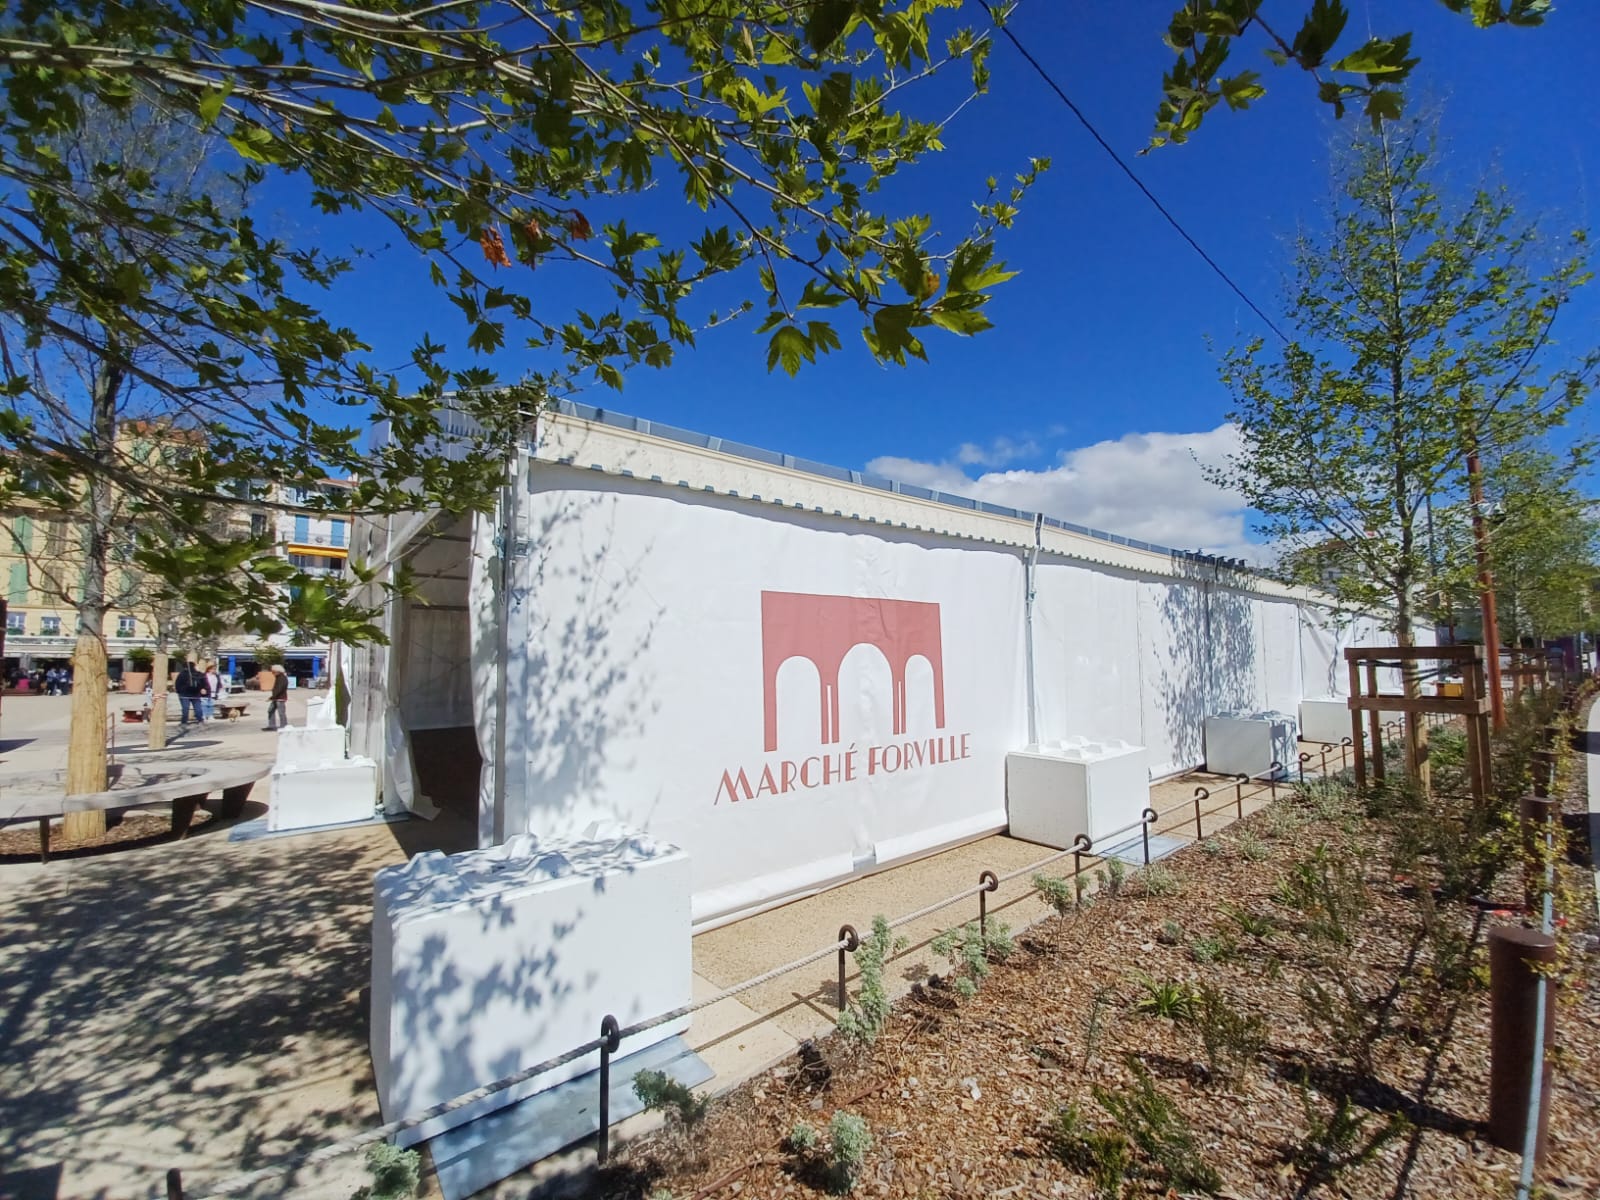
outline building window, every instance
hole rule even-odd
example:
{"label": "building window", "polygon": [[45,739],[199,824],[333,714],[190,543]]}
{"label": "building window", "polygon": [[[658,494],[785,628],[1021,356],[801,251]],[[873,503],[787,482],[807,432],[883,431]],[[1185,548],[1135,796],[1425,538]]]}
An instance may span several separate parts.
{"label": "building window", "polygon": [[59,520],[50,520],[45,522],[45,540],[44,551],[47,555],[60,556],[66,552],[67,544],[67,525],[65,521]]}
{"label": "building window", "polygon": [[252,538],[262,538],[267,532],[267,517],[265,513],[256,512],[250,514],[250,529]]}
{"label": "building window", "polygon": [[13,544],[17,552],[25,554],[31,551],[33,547],[33,541],[32,518],[26,515],[19,515],[12,524],[12,536]]}
{"label": "building window", "polygon": [[346,545],[346,521],[342,519],[333,519],[330,523],[331,527],[330,544],[336,547],[342,547]]}
{"label": "building window", "polygon": [[310,536],[310,530],[309,517],[304,515],[298,515],[294,517],[293,540],[299,543],[304,543],[308,541]]}
{"label": "building window", "polygon": [[132,637],[136,635],[135,626],[135,619],[130,616],[119,616],[118,621],[117,630],[118,636],[125,637]]}
{"label": "building window", "polygon": [[60,617],[52,615],[42,616],[40,622],[40,632],[42,636],[52,637],[60,635]]}
{"label": "building window", "polygon": [[25,614],[20,612],[7,612],[6,629],[7,633],[20,635],[25,633]]}
{"label": "building window", "polygon": [[27,564],[23,562],[14,562],[10,565],[8,585],[8,603],[15,605],[27,604],[29,589]]}

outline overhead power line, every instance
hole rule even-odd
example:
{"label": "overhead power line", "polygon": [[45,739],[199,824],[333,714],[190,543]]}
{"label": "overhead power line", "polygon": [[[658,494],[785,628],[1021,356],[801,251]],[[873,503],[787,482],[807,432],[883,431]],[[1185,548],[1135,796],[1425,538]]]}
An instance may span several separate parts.
{"label": "overhead power line", "polygon": [[1039,61],[1025,47],[1007,25],[1002,23],[986,0],[985,7],[999,30],[1083,126],[1105,153],[1183,239],[1211,269],[1266,326],[1284,342],[1290,341],[1285,334],[1188,232],[1136,174],[1101,134]]}

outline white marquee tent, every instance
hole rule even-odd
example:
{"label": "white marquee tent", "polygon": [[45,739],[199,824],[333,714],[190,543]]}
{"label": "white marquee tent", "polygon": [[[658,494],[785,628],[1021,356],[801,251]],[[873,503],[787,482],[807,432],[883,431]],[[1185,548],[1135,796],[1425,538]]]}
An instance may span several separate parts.
{"label": "white marquee tent", "polygon": [[385,574],[407,564],[419,594],[385,609],[390,644],[352,655],[352,750],[379,759],[386,805],[428,815],[446,790],[476,806],[480,845],[521,833],[568,834],[605,820],[643,828],[690,851],[694,874],[694,920],[703,925],[1005,826],[1004,754],[1034,741],[1080,735],[1144,744],[1156,777],[1199,766],[1203,718],[1222,711],[1295,710],[1301,698],[1344,694],[1343,646],[1388,641],[1374,618],[1339,616],[1326,600],[1220,563],[1057,521],[803,461],[569,403],[540,418],[536,436],[520,451],[497,514],[453,521],[425,513],[360,526],[353,551]]}

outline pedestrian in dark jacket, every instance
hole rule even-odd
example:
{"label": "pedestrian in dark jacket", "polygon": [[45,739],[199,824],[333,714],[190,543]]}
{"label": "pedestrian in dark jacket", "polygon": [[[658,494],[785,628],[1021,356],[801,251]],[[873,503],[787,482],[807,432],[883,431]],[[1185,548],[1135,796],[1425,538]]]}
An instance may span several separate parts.
{"label": "pedestrian in dark jacket", "polygon": [[274,676],[268,706],[268,724],[265,728],[269,730],[280,729],[287,726],[287,702],[288,682],[285,668],[280,664],[276,664],[271,667]]}
{"label": "pedestrian in dark jacket", "polygon": [[180,728],[185,729],[189,726],[191,709],[196,725],[204,722],[203,708],[205,699],[209,698],[210,690],[206,678],[193,661],[188,661],[173,682],[180,704]]}

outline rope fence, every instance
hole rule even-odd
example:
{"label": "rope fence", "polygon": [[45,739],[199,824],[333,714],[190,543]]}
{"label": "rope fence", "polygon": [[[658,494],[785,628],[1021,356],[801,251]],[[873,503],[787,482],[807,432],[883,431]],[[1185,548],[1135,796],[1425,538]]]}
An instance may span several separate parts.
{"label": "rope fence", "polygon": [[[306,1153],[228,1178],[197,1195],[202,1200],[234,1195],[385,1141],[599,1051],[601,1116],[596,1152],[602,1166],[609,1157],[609,1072],[611,1059],[623,1041],[742,994],[836,954],[838,958],[838,1009],[847,1008],[847,953],[860,946],[859,934],[847,924],[833,943],[692,1002],[625,1027],[608,1015],[602,1020],[600,1035],[562,1054],[436,1104],[424,1110],[350,1136]],[[1214,796],[1208,787],[1197,785],[1193,797],[1160,810],[1147,807],[1138,820],[1102,834],[1098,842],[1112,851],[1121,850],[1136,832],[1142,834],[1144,866],[1151,865],[1149,836],[1160,822],[1183,810],[1186,819],[1165,832],[1176,836],[1193,819],[1196,843],[1204,839],[1204,819],[1233,808],[1236,820],[1245,816],[1244,801],[1268,794],[1275,801],[1279,785],[1306,780],[1308,767],[1315,758],[1319,777],[1328,776],[1330,759],[1338,753],[1340,772],[1349,767],[1353,741],[1347,736],[1339,744],[1319,743],[1317,752],[1301,753],[1294,772],[1274,761],[1265,777],[1238,775],[1232,780],[1233,795],[1214,808],[1201,807]],[[983,870],[977,884],[887,922],[890,929],[902,927],[978,896],[980,928],[987,934],[987,895],[1001,886],[1072,856],[1075,865],[1067,878],[1078,879],[1088,856],[1097,864],[1107,861],[1087,835],[1079,834],[1074,845],[1002,874]],[[185,1193],[178,1168],[166,1172],[167,1200],[197,1200]],[[1402,722],[1384,722],[1385,743],[1398,737]]]}

